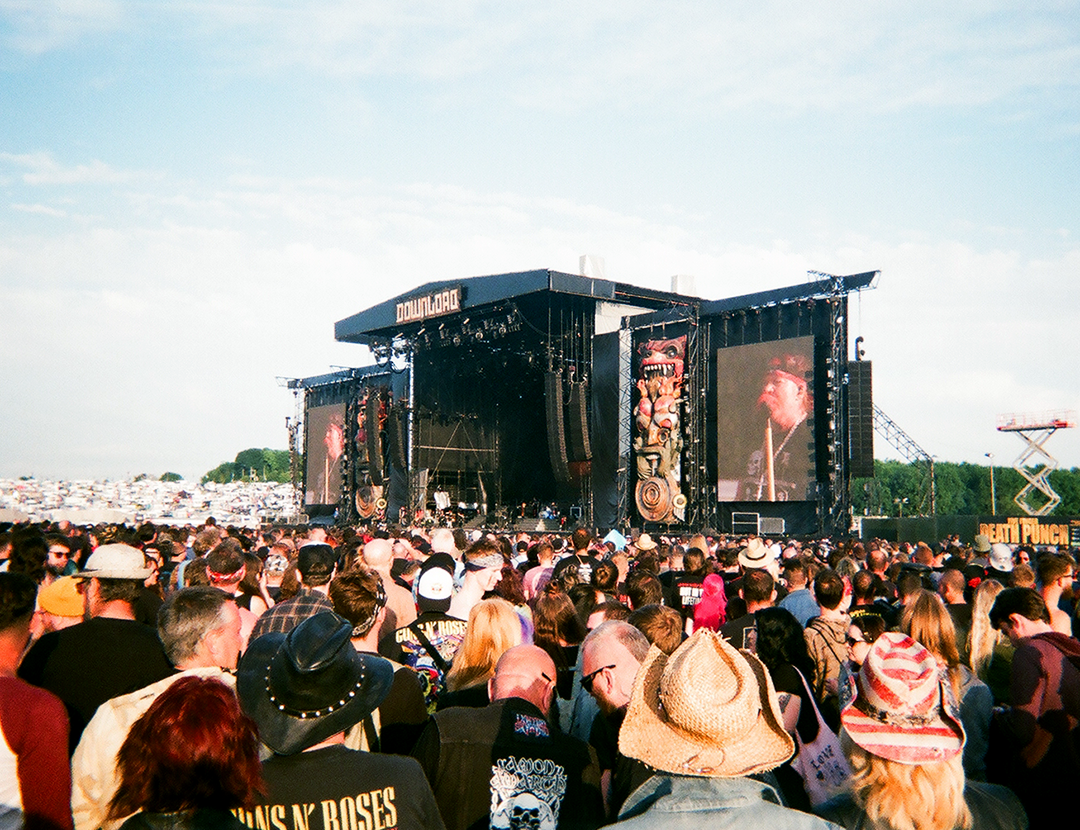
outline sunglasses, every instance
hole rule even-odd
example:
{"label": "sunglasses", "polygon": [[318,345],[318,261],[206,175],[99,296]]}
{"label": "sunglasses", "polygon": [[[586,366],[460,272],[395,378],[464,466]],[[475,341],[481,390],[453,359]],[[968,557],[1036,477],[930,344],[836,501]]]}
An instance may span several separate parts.
{"label": "sunglasses", "polygon": [[616,668],[615,663],[598,668],[592,672],[582,677],[581,686],[585,689],[587,693],[591,694],[593,685],[596,677],[605,670]]}
{"label": "sunglasses", "polygon": [[863,639],[859,639],[849,635],[846,639],[847,646],[853,646],[857,644],[861,643],[865,644],[867,642]]}

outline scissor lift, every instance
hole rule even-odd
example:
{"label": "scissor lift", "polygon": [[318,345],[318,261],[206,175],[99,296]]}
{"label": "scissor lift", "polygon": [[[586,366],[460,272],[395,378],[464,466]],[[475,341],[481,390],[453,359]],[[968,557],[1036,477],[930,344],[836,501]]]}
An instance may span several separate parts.
{"label": "scissor lift", "polygon": [[[1007,414],[998,416],[997,431],[1016,433],[1025,443],[1025,447],[1012,466],[1028,483],[1014,498],[1014,502],[1029,516],[1047,516],[1062,499],[1050,485],[1049,474],[1058,467],[1058,462],[1045,448],[1047,441],[1058,429],[1076,427],[1076,413],[1071,410],[1045,413]],[[1040,506],[1031,504],[1028,499],[1036,490],[1046,496],[1046,502]],[[1029,470],[1027,464],[1034,469]]]}

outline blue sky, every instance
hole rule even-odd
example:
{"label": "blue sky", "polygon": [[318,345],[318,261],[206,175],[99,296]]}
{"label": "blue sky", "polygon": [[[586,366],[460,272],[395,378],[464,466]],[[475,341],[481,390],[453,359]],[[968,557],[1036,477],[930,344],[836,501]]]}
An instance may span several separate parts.
{"label": "blue sky", "polygon": [[[1010,463],[1022,445],[993,428],[999,412],[1080,408],[1076,338],[1080,325],[1080,3],[885,3],[826,2],[794,11],[789,4],[657,2],[523,4],[448,0],[402,4],[353,2],[0,0],[0,302],[6,325],[0,348],[4,392],[0,420],[0,475],[99,477],[171,470],[195,477],[249,445],[283,446],[293,398],[274,381],[367,362],[362,349],[333,342],[333,321],[428,281],[544,267],[575,271],[580,253],[603,255],[611,279],[667,290],[672,274],[693,274],[700,296],[717,298],[801,282],[811,268],[839,274],[881,269],[880,287],[852,300],[852,338],[860,333],[875,364],[875,401],[925,448],[944,460]],[[1080,466],[1080,428],[1056,435],[1049,446],[1066,466]],[[879,441],[880,458],[897,454]]]}

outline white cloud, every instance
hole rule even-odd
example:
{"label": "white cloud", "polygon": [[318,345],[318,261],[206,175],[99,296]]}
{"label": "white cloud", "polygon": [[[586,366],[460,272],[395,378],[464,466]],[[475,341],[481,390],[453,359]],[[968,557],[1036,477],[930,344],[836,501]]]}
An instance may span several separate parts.
{"label": "white cloud", "polygon": [[[834,234],[754,246],[719,242],[708,218],[662,209],[654,216],[629,214],[608,206],[420,183],[390,187],[365,181],[248,179],[205,188],[171,181],[139,184],[138,209],[129,212],[124,183],[107,184],[112,212],[97,220],[61,220],[45,232],[0,235],[1,301],[11,322],[0,350],[12,401],[0,414],[0,474],[109,475],[170,469],[196,476],[250,444],[284,445],[281,421],[292,412],[291,397],[276,387],[275,376],[304,376],[367,360],[364,350],[333,342],[333,322],[431,280],[549,267],[574,272],[581,252],[605,256],[610,279],[667,291],[674,273],[693,274],[702,297],[719,298],[802,282],[810,268],[842,273],[882,269],[880,288],[851,298],[851,337],[861,333],[874,366],[878,404],[930,451],[947,460],[978,460],[991,449],[1003,460],[1012,448],[993,428],[998,411],[1080,406],[1073,379],[1072,335],[1080,326],[1074,278],[1080,265],[1080,249],[1037,257],[1013,247],[989,250],[926,234],[886,239]],[[1068,465],[1080,464],[1080,445],[1066,434],[1054,439]],[[117,450],[104,458],[101,445]]]}
{"label": "white cloud", "polygon": [[63,218],[67,216],[67,212],[63,210],[40,204],[22,204],[14,203],[9,206],[14,210],[25,213],[42,215]]}
{"label": "white cloud", "polygon": [[123,3],[118,0],[0,0],[0,17],[6,18],[12,32],[6,40],[9,47],[19,52],[35,55],[71,46],[87,36],[100,34],[114,30],[122,24]]}
{"label": "white cloud", "polygon": [[19,178],[25,183],[31,185],[114,184],[148,178],[149,174],[143,172],[119,170],[97,159],[81,164],[66,166],[57,161],[51,153],[41,152],[18,154],[0,152],[0,161],[24,171]]}

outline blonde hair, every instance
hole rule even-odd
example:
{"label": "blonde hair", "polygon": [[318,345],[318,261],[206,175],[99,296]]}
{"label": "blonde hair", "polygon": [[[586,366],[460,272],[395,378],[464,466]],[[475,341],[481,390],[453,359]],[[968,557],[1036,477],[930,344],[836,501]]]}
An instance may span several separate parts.
{"label": "blonde hair", "polygon": [[470,611],[465,636],[445,677],[446,686],[449,691],[455,691],[485,682],[493,675],[497,661],[505,651],[523,642],[522,620],[509,602],[498,597],[478,602]]}
{"label": "blonde hair", "polygon": [[941,598],[936,594],[926,590],[920,590],[915,594],[915,599],[904,608],[901,620],[901,629],[913,639],[925,647],[947,670],[955,701],[959,701],[961,684],[959,651],[957,646],[955,626]]}
{"label": "blonde hair", "polygon": [[968,830],[973,827],[973,818],[964,798],[965,780],[960,753],[948,760],[918,764],[906,764],[877,757],[857,745],[842,730],[841,741],[852,768],[851,789],[854,802],[866,815],[870,823],[898,830]]}
{"label": "blonde hair", "polygon": [[989,620],[989,613],[997,596],[1005,587],[994,579],[984,579],[975,590],[973,601],[972,622],[969,639],[971,668],[980,679],[985,679],[995,648],[1003,639],[1001,632],[995,629]]}

